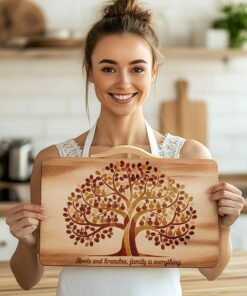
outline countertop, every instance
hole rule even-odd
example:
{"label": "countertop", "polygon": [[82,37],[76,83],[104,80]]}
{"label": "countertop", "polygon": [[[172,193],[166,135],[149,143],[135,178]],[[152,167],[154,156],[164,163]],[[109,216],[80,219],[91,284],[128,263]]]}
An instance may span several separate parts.
{"label": "countertop", "polygon": [[[181,280],[183,292],[183,296],[214,296],[218,295],[231,296],[247,296],[247,252],[235,252],[233,255],[227,267],[219,278],[214,281],[208,281],[201,275],[197,269],[181,269]],[[61,267],[46,267],[44,275],[39,284],[34,287],[31,291],[26,291],[21,289],[16,282],[14,276],[13,276],[9,267],[9,263],[0,263],[0,295],[5,296],[11,295],[14,296],[28,295],[37,296],[55,296],[55,291],[58,281],[58,277]]]}

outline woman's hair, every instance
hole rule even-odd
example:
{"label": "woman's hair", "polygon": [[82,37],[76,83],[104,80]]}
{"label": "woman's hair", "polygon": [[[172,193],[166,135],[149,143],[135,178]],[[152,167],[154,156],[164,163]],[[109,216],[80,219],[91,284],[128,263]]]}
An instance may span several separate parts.
{"label": "woman's hair", "polygon": [[153,67],[158,61],[158,57],[161,55],[158,49],[159,45],[159,41],[151,25],[151,12],[138,5],[135,0],[116,0],[111,2],[102,9],[102,18],[92,26],[87,35],[85,43],[84,60],[84,64],[86,71],[86,110],[89,117],[88,96],[89,74],[92,69],[92,59],[91,61],[92,54],[98,42],[106,36],[118,34],[132,33],[144,39],[149,45],[152,53],[153,63]]}

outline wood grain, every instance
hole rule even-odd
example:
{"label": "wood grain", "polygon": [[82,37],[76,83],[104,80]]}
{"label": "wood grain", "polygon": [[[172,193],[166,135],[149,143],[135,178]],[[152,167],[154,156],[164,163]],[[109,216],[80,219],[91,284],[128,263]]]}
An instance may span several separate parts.
{"label": "wood grain", "polygon": [[208,267],[217,265],[218,251],[218,217],[215,203],[210,201],[206,192],[209,187],[217,183],[218,179],[217,166],[213,160],[186,160],[151,158],[136,159],[74,158],[66,158],[48,159],[42,163],[42,204],[46,207],[48,218],[41,223],[40,240],[40,250],[41,262],[46,265],[118,266],[149,267],[200,267]]}

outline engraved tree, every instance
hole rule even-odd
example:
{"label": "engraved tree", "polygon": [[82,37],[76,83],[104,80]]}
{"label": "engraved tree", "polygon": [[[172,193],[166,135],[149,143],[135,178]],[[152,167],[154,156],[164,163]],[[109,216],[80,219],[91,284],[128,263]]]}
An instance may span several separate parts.
{"label": "engraved tree", "polygon": [[66,223],[66,232],[73,241],[75,245],[79,243],[91,248],[97,243],[105,239],[110,239],[114,234],[114,229],[118,228],[123,231],[123,237],[121,249],[116,253],[111,255],[120,255],[136,256],[140,255],[136,245],[136,238],[139,233],[145,232],[145,237],[156,246],[162,249],[169,247],[173,249],[178,245],[182,243],[187,245],[187,242],[194,233],[194,221],[197,216],[192,204],[193,197],[184,191],[185,186],[175,182],[174,178],[166,177],[164,173],[159,174],[157,167],[152,167],[148,160],[144,165],[140,162],[136,163],[131,163],[123,161],[119,161],[115,163],[111,163],[101,170],[90,176],[68,196],[67,206],[63,209],[63,213]]}

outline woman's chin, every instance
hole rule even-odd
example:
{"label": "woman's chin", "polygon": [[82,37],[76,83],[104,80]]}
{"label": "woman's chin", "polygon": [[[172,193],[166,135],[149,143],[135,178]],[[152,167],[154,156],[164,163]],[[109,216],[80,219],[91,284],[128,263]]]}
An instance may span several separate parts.
{"label": "woman's chin", "polygon": [[133,106],[130,108],[106,108],[102,107],[101,110],[102,116],[103,114],[103,113],[108,116],[119,117],[124,117],[132,115],[136,112],[139,112],[141,108],[141,106],[137,106],[133,107]]}

